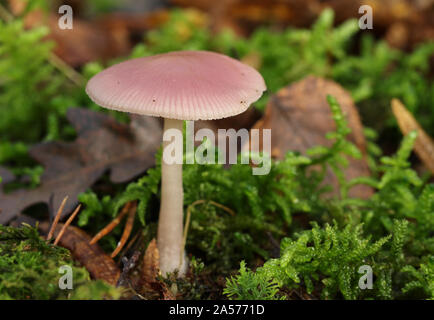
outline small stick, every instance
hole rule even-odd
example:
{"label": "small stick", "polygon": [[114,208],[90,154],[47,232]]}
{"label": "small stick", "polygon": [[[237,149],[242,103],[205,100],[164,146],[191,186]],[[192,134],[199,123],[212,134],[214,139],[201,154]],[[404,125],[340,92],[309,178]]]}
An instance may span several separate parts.
{"label": "small stick", "polygon": [[186,242],[190,223],[191,215],[191,210],[194,206],[208,202],[208,203],[213,205],[225,211],[234,217],[235,213],[232,209],[231,209],[214,201],[210,200],[197,200],[188,206],[187,211],[186,220],[184,228],[183,237],[181,245],[181,253],[180,262],[179,266],[181,267],[183,263],[184,254],[183,254],[185,247]]}
{"label": "small stick", "polygon": [[57,212],[54,220],[50,228],[49,232],[47,236],[47,241],[51,240],[52,237],[54,233],[54,231],[59,221],[61,214],[63,211],[65,205],[68,198],[68,196],[66,196],[63,200]]}
{"label": "small stick", "polygon": [[130,209],[132,204],[131,202],[127,202],[125,206],[123,208],[120,214],[111,222],[99,232],[98,232],[90,242],[91,245],[94,244],[102,238],[113,230],[121,221],[124,216],[128,213]]}
{"label": "small stick", "polygon": [[125,253],[129,250],[139,237],[140,236],[142,235],[140,231],[136,233],[133,237],[123,249],[121,253],[122,256],[126,254]]}
{"label": "small stick", "polygon": [[79,204],[75,210],[62,227],[60,232],[55,240],[54,245],[57,245],[63,235],[66,230],[67,227],[71,224],[73,220],[80,210],[81,208],[81,204]]}
{"label": "small stick", "polygon": [[76,85],[80,87],[84,85],[86,81],[84,77],[73,68],[70,66],[59,57],[53,53],[51,53],[48,59],[49,62],[56,68],[60,71],[70,80]]}
{"label": "small stick", "polygon": [[137,206],[136,202],[134,202],[134,206],[130,209],[129,213],[121,239],[118,244],[117,248],[115,249],[111,255],[111,258],[114,258],[121,250],[125,245],[131,233],[133,227]]}
{"label": "small stick", "polygon": [[230,214],[230,215],[235,216],[235,212],[231,209],[223,205],[211,200],[208,201],[208,202],[213,205],[225,211]]}

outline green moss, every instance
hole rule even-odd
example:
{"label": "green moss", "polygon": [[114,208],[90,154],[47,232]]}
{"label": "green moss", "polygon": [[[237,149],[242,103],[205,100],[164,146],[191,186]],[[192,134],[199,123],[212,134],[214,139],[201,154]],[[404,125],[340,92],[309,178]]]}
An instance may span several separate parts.
{"label": "green moss", "polygon": [[[68,250],[54,245],[42,239],[35,228],[25,225],[20,228],[0,226],[0,299],[38,299],[36,300],[77,298],[86,299],[118,298],[120,294],[118,290],[101,281],[91,281],[86,270],[75,265]],[[62,275],[58,268],[65,265],[71,266],[73,274],[73,290],[59,290],[59,280]]]}
{"label": "green moss", "polygon": [[243,260],[240,264],[239,275],[238,275],[227,280],[226,287],[223,292],[231,299],[240,300],[275,300],[279,291],[279,284],[277,281],[273,280],[264,273],[254,273],[246,267],[245,263]]}
{"label": "green moss", "polygon": [[[357,178],[351,181],[341,181],[341,198],[332,200],[327,207],[319,198],[315,202],[315,209],[323,211],[319,222],[324,223],[322,228],[314,221],[312,229],[302,231],[282,240],[280,247],[280,258],[269,260],[254,273],[241,266],[240,275],[235,278],[228,279],[225,291],[231,298],[245,299],[249,298],[250,287],[258,283],[277,283],[281,289],[301,286],[309,293],[315,293],[326,299],[334,298],[357,299],[369,298],[382,299],[408,298],[432,298],[432,274],[433,236],[434,192],[433,185],[425,184],[411,168],[408,160],[417,135],[412,131],[403,141],[395,156],[381,158],[381,164],[375,166],[381,174],[381,178],[369,177]],[[348,131],[337,102],[329,96],[329,101],[337,126],[336,132],[328,135],[337,139],[331,148],[320,148],[322,154],[310,162],[330,165],[336,170],[343,152],[354,149],[352,145],[346,145],[344,139]],[[360,183],[370,185],[378,190],[368,201],[346,197],[348,188]],[[361,290],[357,284],[360,276],[357,272],[359,267],[367,264],[373,269],[375,280],[372,290]],[[337,217],[346,227],[339,226],[335,221],[332,227],[326,222]],[[262,298],[270,298],[267,287],[263,286]],[[409,273],[414,279],[410,280],[404,276],[403,272]],[[421,289],[414,296],[414,289]]]}

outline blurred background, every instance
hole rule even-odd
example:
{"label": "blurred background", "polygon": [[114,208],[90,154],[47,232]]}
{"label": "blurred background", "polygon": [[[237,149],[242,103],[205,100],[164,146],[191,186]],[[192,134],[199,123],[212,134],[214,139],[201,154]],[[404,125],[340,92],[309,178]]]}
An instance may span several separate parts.
{"label": "blurred background", "polygon": [[[269,90],[255,106],[257,111],[263,112],[270,95],[283,87],[308,75],[315,75],[335,80],[352,94],[365,126],[374,128],[380,136],[380,143],[385,151],[394,150],[401,136],[390,110],[390,100],[395,97],[400,99],[430,135],[434,135],[434,93],[432,79],[434,43],[434,0],[224,0],[218,1],[196,0],[62,0],[1,0],[0,12],[0,163],[12,164],[24,154],[28,145],[39,141],[70,140],[76,134],[65,118],[67,107],[78,106],[99,109],[84,94],[84,85],[90,77],[110,65],[126,59],[175,50],[213,50],[240,59],[258,69],[265,78]],[[373,10],[373,30],[360,30],[358,25],[360,5],[370,5]],[[73,12],[73,30],[63,30],[58,27],[60,5],[71,5]]]}

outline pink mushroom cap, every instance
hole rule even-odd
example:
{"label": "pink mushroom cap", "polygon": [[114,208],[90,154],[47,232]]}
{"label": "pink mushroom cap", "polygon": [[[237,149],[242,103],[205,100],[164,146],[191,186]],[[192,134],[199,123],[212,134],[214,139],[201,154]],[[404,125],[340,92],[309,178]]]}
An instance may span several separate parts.
{"label": "pink mushroom cap", "polygon": [[86,91],[90,98],[99,105],[106,108],[126,112],[182,120],[203,120],[218,119],[233,116],[243,112],[248,108],[250,104],[258,100],[266,89],[265,83],[261,75],[253,68],[225,55],[204,51],[178,51],[130,60],[109,67],[91,78],[87,84]]}

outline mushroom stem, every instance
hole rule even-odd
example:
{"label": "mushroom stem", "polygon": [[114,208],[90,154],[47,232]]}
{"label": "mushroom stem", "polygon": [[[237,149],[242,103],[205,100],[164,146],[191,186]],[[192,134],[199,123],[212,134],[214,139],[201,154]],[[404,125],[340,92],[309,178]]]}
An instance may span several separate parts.
{"label": "mushroom stem", "polygon": [[[183,231],[183,194],[182,171],[182,164],[167,164],[163,157],[161,164],[161,199],[158,229],[157,242],[160,260],[159,262],[162,275],[165,276],[169,271],[171,273],[178,269],[178,276],[181,277],[185,274],[187,268],[187,264],[182,247]],[[183,128],[183,121],[164,118],[164,132],[170,129],[178,129],[182,134]],[[163,156],[165,147],[173,142],[167,141],[163,141]],[[179,264],[182,260],[182,265]]]}

